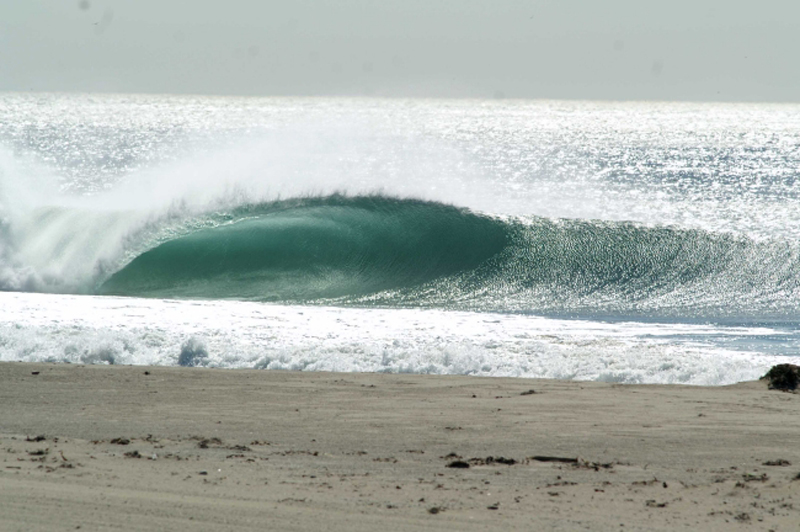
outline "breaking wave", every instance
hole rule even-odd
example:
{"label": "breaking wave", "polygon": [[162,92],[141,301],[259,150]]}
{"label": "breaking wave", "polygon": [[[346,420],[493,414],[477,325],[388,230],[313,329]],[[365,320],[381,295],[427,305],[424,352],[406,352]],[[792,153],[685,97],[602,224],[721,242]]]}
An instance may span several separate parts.
{"label": "breaking wave", "polygon": [[226,222],[166,241],[139,255],[100,286],[100,292],[108,294],[165,297],[232,298],[277,301],[349,297],[418,286],[476,268],[508,246],[510,236],[507,226],[498,220],[439,203],[375,196],[349,197],[333,195],[241,207],[230,213]]}
{"label": "breaking wave", "polygon": [[98,293],[154,297],[228,298],[288,302],[318,302],[376,306],[427,307],[519,312],[580,313],[696,317],[779,318],[794,314],[800,300],[800,254],[797,246],[786,242],[758,242],[742,236],[668,227],[651,227],[628,223],[537,218],[498,218],[440,203],[382,196],[351,197],[336,195],[242,206],[217,217],[217,222],[163,241],[140,254],[98,285]]}

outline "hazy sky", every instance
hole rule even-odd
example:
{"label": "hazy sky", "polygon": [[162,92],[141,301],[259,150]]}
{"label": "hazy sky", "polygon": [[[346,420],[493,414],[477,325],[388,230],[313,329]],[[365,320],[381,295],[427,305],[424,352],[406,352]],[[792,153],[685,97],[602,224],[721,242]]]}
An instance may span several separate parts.
{"label": "hazy sky", "polygon": [[0,0],[0,90],[98,91],[272,95],[378,95],[395,96],[638,99],[750,101],[800,101],[800,1],[791,0],[281,0]]}

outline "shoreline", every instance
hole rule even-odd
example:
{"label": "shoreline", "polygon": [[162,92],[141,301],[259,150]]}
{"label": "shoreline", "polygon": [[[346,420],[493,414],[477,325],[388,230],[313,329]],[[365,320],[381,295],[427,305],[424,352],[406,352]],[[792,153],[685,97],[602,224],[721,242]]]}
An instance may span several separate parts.
{"label": "shoreline", "polygon": [[718,387],[649,384],[642,385],[495,377],[309,372],[133,366],[97,366],[1,362],[0,379],[0,528],[5,530],[102,529],[117,527],[127,530],[356,530],[528,530],[532,529],[667,530],[688,526],[703,530],[794,529],[800,515],[800,451],[800,396],[767,389],[766,383],[756,381]]}

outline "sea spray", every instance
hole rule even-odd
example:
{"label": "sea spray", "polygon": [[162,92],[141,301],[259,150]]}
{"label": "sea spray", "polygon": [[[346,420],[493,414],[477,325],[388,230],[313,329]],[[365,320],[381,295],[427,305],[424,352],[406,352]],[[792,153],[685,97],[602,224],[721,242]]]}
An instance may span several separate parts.
{"label": "sea spray", "polygon": [[207,363],[208,356],[208,350],[204,342],[196,336],[192,336],[187,341],[182,344],[180,353],[177,362],[179,366],[190,367],[199,366]]}

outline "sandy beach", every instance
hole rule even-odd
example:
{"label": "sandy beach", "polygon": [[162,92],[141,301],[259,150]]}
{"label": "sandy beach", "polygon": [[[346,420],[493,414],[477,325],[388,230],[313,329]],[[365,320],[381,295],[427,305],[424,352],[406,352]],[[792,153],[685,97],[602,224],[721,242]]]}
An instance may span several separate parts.
{"label": "sandy beach", "polygon": [[153,367],[90,366],[1,363],[0,374],[0,529],[5,530],[451,530],[796,530],[800,515],[800,395],[768,390],[765,382],[747,382],[724,388],[415,375],[347,374]]}

